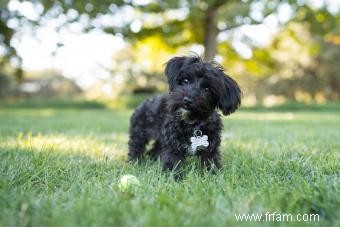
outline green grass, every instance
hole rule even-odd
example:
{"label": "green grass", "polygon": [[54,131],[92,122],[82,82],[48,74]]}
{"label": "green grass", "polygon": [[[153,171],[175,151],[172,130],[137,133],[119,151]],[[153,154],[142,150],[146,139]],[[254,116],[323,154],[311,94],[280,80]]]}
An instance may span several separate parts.
{"label": "green grass", "polygon": [[[101,109],[40,108],[7,107],[0,107],[0,226],[175,226],[259,226],[340,226],[340,220],[340,116],[338,111],[306,111],[290,112],[282,110],[278,111],[241,110],[230,117],[224,118],[224,129],[222,146],[223,166],[221,173],[215,176],[209,174],[199,168],[195,159],[189,159],[184,166],[185,178],[180,182],[175,182],[171,176],[161,172],[158,163],[145,163],[141,165],[134,165],[126,163],[129,118],[131,111],[117,111]],[[236,222],[235,213],[267,213],[320,214],[320,222]],[[141,187],[131,191],[120,191],[118,187],[119,180],[123,174],[133,174],[141,181]]]}

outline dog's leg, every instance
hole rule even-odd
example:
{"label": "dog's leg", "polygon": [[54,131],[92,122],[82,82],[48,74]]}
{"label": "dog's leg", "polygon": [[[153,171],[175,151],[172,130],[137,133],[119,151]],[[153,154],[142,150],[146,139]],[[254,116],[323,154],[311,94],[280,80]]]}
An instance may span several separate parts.
{"label": "dog's leg", "polygon": [[166,152],[162,152],[160,158],[161,156],[162,167],[163,171],[173,171],[175,179],[177,180],[181,179],[181,175],[179,171],[180,164],[184,161],[184,157],[182,155],[176,154],[171,151],[164,151]]}
{"label": "dog's leg", "polygon": [[148,141],[148,140],[145,134],[139,131],[138,128],[131,128],[130,131],[128,146],[129,146],[128,159],[130,161],[136,161],[140,159],[143,154],[145,150],[146,145]]}
{"label": "dog's leg", "polygon": [[159,141],[157,139],[154,144],[153,145],[153,146],[149,152],[150,154],[150,156],[152,160],[156,160],[160,155],[161,151],[161,145]]}
{"label": "dog's leg", "polygon": [[169,152],[163,152],[161,155],[161,159],[164,171],[172,171],[178,169],[180,164],[183,160],[183,158],[182,156],[171,153],[171,151]]}
{"label": "dog's leg", "polygon": [[209,172],[216,173],[216,170],[220,169],[222,167],[221,162],[221,156],[219,150],[214,150],[216,151],[209,151],[202,154],[201,153],[200,159],[203,166],[206,166]]}

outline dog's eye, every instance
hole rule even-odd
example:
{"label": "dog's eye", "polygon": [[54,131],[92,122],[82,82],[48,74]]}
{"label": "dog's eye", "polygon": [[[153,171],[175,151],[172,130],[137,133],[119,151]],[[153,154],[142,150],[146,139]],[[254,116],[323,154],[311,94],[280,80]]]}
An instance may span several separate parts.
{"label": "dog's eye", "polygon": [[210,88],[209,87],[205,87],[204,90],[205,92],[209,92],[210,90]]}
{"label": "dog's eye", "polygon": [[186,78],[185,78],[181,80],[181,83],[184,84],[189,84],[189,80]]}

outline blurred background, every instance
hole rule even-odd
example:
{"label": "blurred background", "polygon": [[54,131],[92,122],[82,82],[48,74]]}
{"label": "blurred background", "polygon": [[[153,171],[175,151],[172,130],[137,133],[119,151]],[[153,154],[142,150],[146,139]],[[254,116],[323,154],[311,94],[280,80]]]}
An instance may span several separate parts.
{"label": "blurred background", "polygon": [[29,1],[13,0],[0,0],[0,102],[35,100],[59,100],[66,105],[64,100],[88,100],[89,105],[103,104],[114,107],[133,107],[146,97],[167,91],[167,86],[163,71],[165,62],[175,55],[187,55],[194,52],[200,55],[207,61],[214,60],[223,65],[227,72],[240,83],[244,93],[243,106],[252,106],[259,105],[270,106],[288,103],[321,104],[339,101],[340,91],[340,0],[291,0],[287,1],[269,0],[256,1],[246,0],[170,0],[166,1],[154,0],[33,0]]}

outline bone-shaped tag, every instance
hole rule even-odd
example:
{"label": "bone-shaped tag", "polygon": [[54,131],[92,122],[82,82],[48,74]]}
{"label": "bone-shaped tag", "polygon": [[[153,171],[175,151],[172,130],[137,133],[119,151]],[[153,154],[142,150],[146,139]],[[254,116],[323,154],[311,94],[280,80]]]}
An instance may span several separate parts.
{"label": "bone-shaped tag", "polygon": [[206,135],[202,135],[204,136],[199,136],[191,137],[190,139],[191,143],[191,147],[193,154],[195,154],[197,149],[197,148],[204,147],[208,147],[209,145],[208,136]]}

